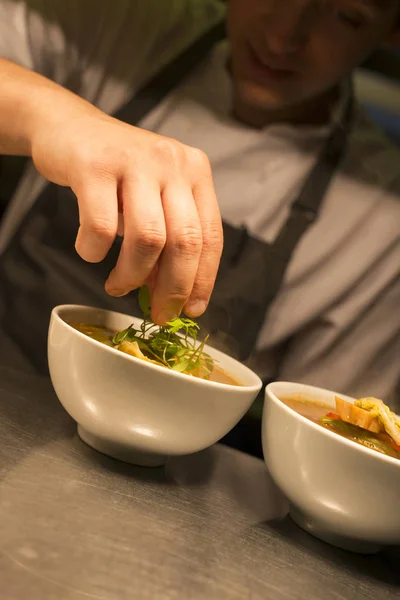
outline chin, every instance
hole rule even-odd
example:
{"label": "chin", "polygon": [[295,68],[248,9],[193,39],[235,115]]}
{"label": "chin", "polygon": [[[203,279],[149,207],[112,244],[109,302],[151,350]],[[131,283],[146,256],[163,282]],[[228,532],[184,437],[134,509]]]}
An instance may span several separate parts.
{"label": "chin", "polygon": [[247,82],[240,82],[237,87],[238,96],[245,104],[259,110],[277,110],[286,108],[296,103],[296,97],[283,92],[277,89],[270,89],[259,85],[255,83],[246,81]]}

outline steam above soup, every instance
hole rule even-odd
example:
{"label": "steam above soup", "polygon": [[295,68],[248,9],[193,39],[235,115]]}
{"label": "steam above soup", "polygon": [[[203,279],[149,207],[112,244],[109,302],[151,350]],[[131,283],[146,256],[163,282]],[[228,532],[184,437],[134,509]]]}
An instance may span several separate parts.
{"label": "steam above soup", "polygon": [[338,397],[335,398],[336,410],[332,411],[331,407],[308,400],[301,393],[296,396],[288,398],[281,398],[282,402],[300,414],[343,437],[370,449],[400,460],[400,417],[390,411],[389,407],[380,400],[375,398],[363,398],[352,404]]}

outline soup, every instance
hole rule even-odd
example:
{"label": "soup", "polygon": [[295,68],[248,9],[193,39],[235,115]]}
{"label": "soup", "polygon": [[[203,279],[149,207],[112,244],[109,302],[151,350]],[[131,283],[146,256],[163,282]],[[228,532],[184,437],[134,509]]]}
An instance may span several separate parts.
{"label": "soup", "polygon": [[[72,327],[90,337],[110,347],[164,368],[170,368],[157,359],[157,353],[150,352],[145,349],[141,343],[140,337],[134,336],[129,340],[126,339],[118,340],[118,337],[121,333],[112,330],[104,326],[100,326],[86,323],[69,323]],[[236,386],[241,386],[242,384],[215,364],[215,361],[206,356],[205,363],[209,358],[208,369],[202,368],[201,364],[192,370],[175,369],[182,373],[215,382],[225,384]],[[142,341],[147,341],[144,337]]]}
{"label": "soup", "polygon": [[375,398],[366,398],[359,400],[352,404],[340,398],[335,398],[335,409],[328,405],[309,400],[302,393],[295,396],[279,398],[282,402],[298,413],[323,427],[328,429],[343,437],[370,449],[400,460],[400,417],[391,412],[389,408],[382,401]]}
{"label": "soup", "polygon": [[331,407],[322,403],[314,402],[308,399],[302,394],[298,394],[297,396],[281,398],[279,399],[283,402],[288,406],[303,416],[313,421],[318,421],[322,417],[331,411]]}

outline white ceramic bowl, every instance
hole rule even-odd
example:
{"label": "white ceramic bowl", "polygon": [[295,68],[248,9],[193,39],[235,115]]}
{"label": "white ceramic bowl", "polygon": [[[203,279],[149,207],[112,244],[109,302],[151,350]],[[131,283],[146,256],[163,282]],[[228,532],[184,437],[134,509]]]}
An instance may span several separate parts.
{"label": "white ceramic bowl", "polygon": [[[301,384],[277,382],[269,385],[266,390],[262,429],[263,450],[266,464],[275,482],[289,501],[291,517],[299,526],[322,540],[342,548],[356,552],[372,553],[387,545],[400,545],[400,461],[364,447],[342,437],[305,418],[283,403],[280,398],[295,396],[299,391],[309,399],[320,402],[335,408],[334,392]],[[343,398],[353,402],[354,400],[338,394]]]}
{"label": "white ceramic bowl", "polygon": [[262,383],[258,376],[242,364],[220,352],[207,346],[206,351],[218,361],[221,368],[244,385],[240,387],[202,380],[172,371],[130,356],[94,340],[70,326],[68,322],[104,325],[113,330],[123,330],[132,323],[138,328],[141,320],[122,314],[83,306],[65,305],[57,307],[52,311],[48,337],[48,356],[51,379],[58,398],[71,417],[77,421],[79,435],[88,444],[101,452],[125,461],[146,466],[157,466],[163,464],[168,456],[194,453],[214,444],[230,431],[248,410],[261,388]]}

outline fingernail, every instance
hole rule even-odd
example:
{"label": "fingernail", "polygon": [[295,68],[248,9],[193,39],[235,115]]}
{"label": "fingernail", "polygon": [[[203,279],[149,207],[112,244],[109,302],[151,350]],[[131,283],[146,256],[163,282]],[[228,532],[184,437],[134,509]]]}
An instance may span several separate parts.
{"label": "fingernail", "polygon": [[106,281],[105,285],[105,289],[107,293],[108,294],[115,297],[120,297],[125,295],[129,293],[124,290],[114,286],[112,282],[112,278],[110,278]]}
{"label": "fingernail", "polygon": [[155,320],[157,324],[164,324],[169,321],[171,321],[179,316],[181,312],[181,307],[177,308],[178,307],[166,307],[156,315]]}
{"label": "fingernail", "polygon": [[179,316],[177,312],[175,311],[162,311],[157,315],[155,320],[157,324],[163,325],[168,322],[171,321]]}
{"label": "fingernail", "polygon": [[208,304],[203,300],[197,300],[185,307],[185,312],[190,316],[194,317],[198,317],[204,313],[206,309]]}
{"label": "fingernail", "polygon": [[116,289],[110,289],[106,288],[106,292],[110,295],[116,297],[120,297],[124,296],[130,292],[128,292]]}
{"label": "fingernail", "polygon": [[112,269],[105,283],[105,290],[108,295],[115,297],[120,297],[126,295],[128,292],[117,286],[116,283],[117,278],[115,274],[115,269],[116,268]]}

